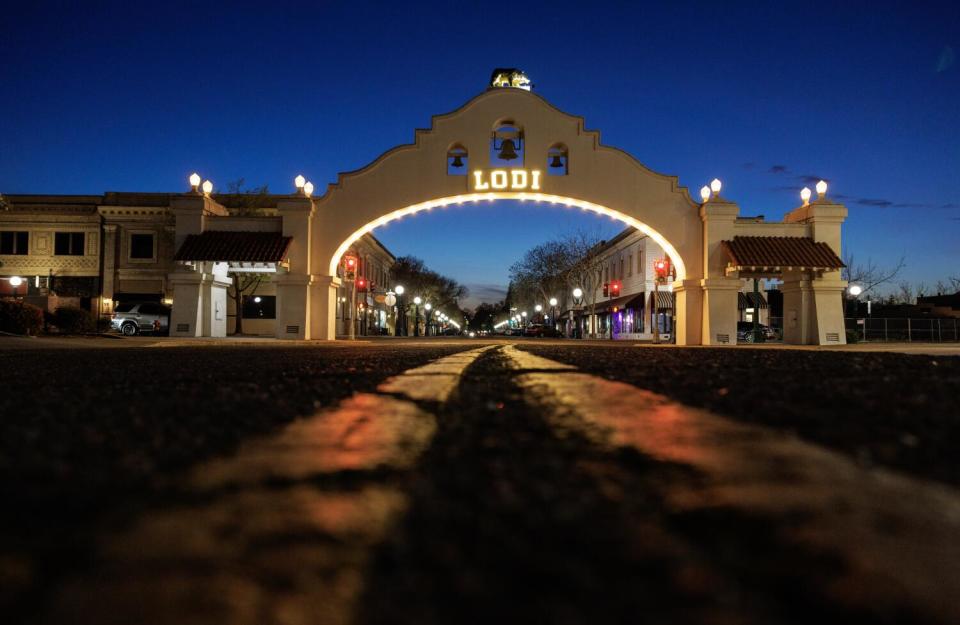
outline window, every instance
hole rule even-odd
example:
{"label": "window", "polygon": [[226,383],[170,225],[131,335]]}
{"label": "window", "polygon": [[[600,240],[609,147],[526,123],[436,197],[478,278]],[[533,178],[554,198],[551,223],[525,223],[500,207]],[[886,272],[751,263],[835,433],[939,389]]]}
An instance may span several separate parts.
{"label": "window", "polygon": [[26,255],[28,252],[28,245],[29,233],[26,231],[4,231],[0,233],[0,254],[9,255]]}
{"label": "window", "polygon": [[633,274],[633,256],[631,253],[628,257],[628,276],[632,276]]}
{"label": "window", "polygon": [[251,296],[243,296],[242,315],[244,319],[276,319],[276,296],[253,295]]}
{"label": "window", "polygon": [[624,276],[624,259],[621,257],[619,260],[619,277],[618,279],[622,280]]}
{"label": "window", "polygon": [[57,232],[55,235],[55,255],[63,255],[80,256],[84,255],[84,246],[85,236],[83,232]]}
{"label": "window", "polygon": [[130,235],[129,256],[132,259],[154,259],[154,234],[150,233],[134,233]]}

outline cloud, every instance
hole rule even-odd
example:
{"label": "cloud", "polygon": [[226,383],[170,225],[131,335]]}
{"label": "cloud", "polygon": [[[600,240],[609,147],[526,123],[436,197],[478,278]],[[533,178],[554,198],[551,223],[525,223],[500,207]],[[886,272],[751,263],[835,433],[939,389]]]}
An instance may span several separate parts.
{"label": "cloud", "polygon": [[946,204],[942,204],[939,208],[945,209],[960,208],[960,204],[954,203],[944,203]]}
{"label": "cloud", "polygon": [[864,206],[877,207],[890,207],[894,205],[892,201],[884,199],[864,198],[854,200],[854,203]]}
{"label": "cloud", "polygon": [[769,168],[768,173],[775,174],[784,174],[789,172],[788,167],[784,165],[780,164],[774,164]]}
{"label": "cloud", "polygon": [[942,73],[951,67],[955,62],[955,54],[953,49],[950,45],[945,45],[940,52],[935,70],[938,73]]}
{"label": "cloud", "polygon": [[499,301],[506,297],[507,289],[504,285],[487,283],[474,283],[465,285],[469,291],[469,295],[461,304],[470,307],[474,307],[482,302],[489,302],[491,303]]}
{"label": "cloud", "polygon": [[829,183],[829,179],[827,179],[821,176],[813,175],[799,175],[795,178],[802,183],[807,184],[814,185],[821,180],[823,180]]}

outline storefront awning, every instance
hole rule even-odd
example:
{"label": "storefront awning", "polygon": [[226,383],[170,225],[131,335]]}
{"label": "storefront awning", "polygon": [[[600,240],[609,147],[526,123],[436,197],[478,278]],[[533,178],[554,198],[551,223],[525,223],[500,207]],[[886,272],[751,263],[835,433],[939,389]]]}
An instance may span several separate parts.
{"label": "storefront awning", "polygon": [[745,310],[749,308],[757,308],[764,309],[768,308],[768,304],[763,294],[750,292],[748,293],[738,292],[738,310]]}
{"label": "storefront awning", "polygon": [[732,241],[722,241],[722,246],[729,256],[728,268],[739,271],[758,272],[780,272],[786,270],[835,270],[845,267],[844,263],[827,243],[814,241],[808,237],[785,237],[735,236]]}
{"label": "storefront awning", "polygon": [[656,307],[657,310],[673,310],[673,296],[672,292],[666,291],[657,291],[656,293],[652,292],[650,294],[650,308],[654,309],[654,296],[656,295],[657,306]]}
{"label": "storefront awning", "polygon": [[[597,301],[594,311],[597,313],[602,313],[610,311],[614,309],[621,310],[629,308],[642,308],[644,299],[644,293],[621,296],[610,300]],[[587,309],[590,307],[586,306],[583,308]]]}

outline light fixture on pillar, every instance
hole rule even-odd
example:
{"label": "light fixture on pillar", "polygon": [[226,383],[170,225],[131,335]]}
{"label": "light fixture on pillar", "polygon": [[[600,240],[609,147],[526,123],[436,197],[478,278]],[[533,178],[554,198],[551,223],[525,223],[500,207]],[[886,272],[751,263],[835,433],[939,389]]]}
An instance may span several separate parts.
{"label": "light fixture on pillar", "polygon": [[800,195],[804,206],[808,205],[811,197],[811,190],[807,187],[805,187],[801,190]]}
{"label": "light fixture on pillar", "polygon": [[195,172],[189,176],[189,182],[191,186],[191,190],[195,193],[199,193],[199,188],[201,184],[201,176]]}
{"label": "light fixture on pillar", "polygon": [[818,195],[818,199],[824,198],[827,190],[827,184],[825,180],[820,180],[815,187]]}
{"label": "light fixture on pillar", "polygon": [[295,188],[302,191],[305,185],[306,181],[305,177],[302,175],[297,175],[294,180]]}
{"label": "light fixture on pillar", "polygon": [[706,203],[709,199],[711,195],[711,190],[709,186],[705,185],[700,189],[700,195],[703,203]]}
{"label": "light fixture on pillar", "polygon": [[205,180],[202,184],[202,190],[205,195],[210,195],[213,190],[213,183],[209,180]]}
{"label": "light fixture on pillar", "polygon": [[710,184],[710,188],[712,192],[715,197],[719,196],[720,190],[721,192],[722,185],[721,181],[716,177]]}
{"label": "light fixture on pillar", "polygon": [[314,190],[314,186],[312,182],[306,181],[303,187],[303,192],[306,197],[310,197]]}

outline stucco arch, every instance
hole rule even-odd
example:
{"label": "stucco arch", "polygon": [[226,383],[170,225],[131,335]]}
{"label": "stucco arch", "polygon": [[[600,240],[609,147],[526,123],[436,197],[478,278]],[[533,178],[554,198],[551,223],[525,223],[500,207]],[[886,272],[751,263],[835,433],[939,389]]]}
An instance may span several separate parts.
{"label": "stucco arch", "polygon": [[[675,177],[656,173],[622,150],[602,145],[598,131],[585,130],[583,118],[562,112],[536,94],[521,89],[490,88],[453,112],[433,117],[430,129],[416,129],[414,143],[393,148],[362,169],[339,175],[322,196],[312,201],[302,224],[310,230],[309,242],[295,247],[286,281],[291,287],[290,296],[298,289],[310,300],[302,306],[292,306],[290,319],[307,318],[304,324],[296,326],[302,337],[332,338],[332,304],[337,282],[336,263],[351,242],[369,230],[401,216],[457,202],[490,199],[514,199],[568,204],[614,217],[651,235],[673,256],[678,270],[678,312],[679,342],[700,343],[700,300],[686,302],[682,286],[703,279],[703,228],[698,205]],[[542,171],[539,192],[509,190],[492,193],[476,193],[473,176],[447,175],[447,154],[451,145],[461,145],[468,151],[470,172],[489,168],[491,129],[505,118],[524,128],[524,161],[511,167]],[[545,172],[549,147],[559,144],[564,145],[571,161],[565,176],[548,176]],[[277,327],[294,327],[289,320],[282,320]]]}

